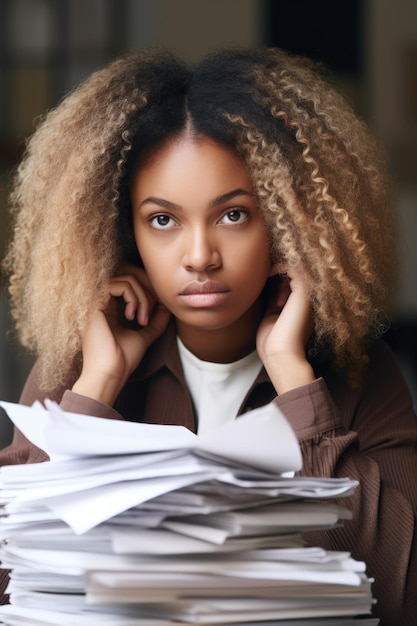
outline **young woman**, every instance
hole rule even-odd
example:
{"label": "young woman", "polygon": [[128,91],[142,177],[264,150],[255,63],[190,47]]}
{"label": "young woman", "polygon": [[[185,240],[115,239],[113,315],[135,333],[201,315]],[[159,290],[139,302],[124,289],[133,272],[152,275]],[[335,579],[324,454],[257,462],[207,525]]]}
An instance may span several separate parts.
{"label": "young woman", "polygon": [[[347,476],[361,483],[351,499],[353,519],[341,528],[308,536],[310,542],[332,549],[346,550],[367,564],[368,574],[375,578],[376,613],[384,625],[417,623],[415,511],[417,503],[417,426],[410,395],[391,353],[379,339],[393,279],[395,229],[383,163],[368,131],[308,61],[289,56],[280,50],[228,50],[211,55],[192,70],[166,53],[138,53],[122,58],[92,76],[47,116],[30,141],[14,186],[15,233],[4,265],[9,274],[13,313],[21,341],[39,357],[22,393],[23,404],[51,396],[66,410],[107,418],[183,425],[200,433],[268,402],[277,402],[298,435],[303,456],[303,475]],[[2,464],[44,461],[48,457],[16,431],[12,445],[1,452]]]}

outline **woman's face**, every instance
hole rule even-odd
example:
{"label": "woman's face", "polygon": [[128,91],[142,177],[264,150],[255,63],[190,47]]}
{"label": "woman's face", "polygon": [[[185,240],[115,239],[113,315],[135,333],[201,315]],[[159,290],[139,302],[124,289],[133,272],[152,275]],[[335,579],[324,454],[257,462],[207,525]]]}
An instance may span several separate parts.
{"label": "woman's face", "polygon": [[271,271],[270,245],[267,231],[259,210],[251,179],[244,163],[234,151],[207,137],[200,137],[195,139],[179,138],[164,145],[135,173],[131,191],[135,240],[146,271],[158,298],[175,316],[180,337],[186,337],[187,332],[233,329],[233,325],[250,313],[257,302]]}

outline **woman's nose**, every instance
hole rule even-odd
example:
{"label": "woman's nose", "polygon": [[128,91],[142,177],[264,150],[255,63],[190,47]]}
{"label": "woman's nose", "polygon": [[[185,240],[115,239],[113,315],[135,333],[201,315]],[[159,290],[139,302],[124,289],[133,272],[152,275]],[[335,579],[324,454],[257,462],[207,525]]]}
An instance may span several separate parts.
{"label": "woman's nose", "polygon": [[209,269],[214,269],[220,267],[221,263],[221,254],[214,235],[206,232],[202,229],[196,229],[189,233],[185,243],[184,261],[184,265],[187,269],[200,272]]}

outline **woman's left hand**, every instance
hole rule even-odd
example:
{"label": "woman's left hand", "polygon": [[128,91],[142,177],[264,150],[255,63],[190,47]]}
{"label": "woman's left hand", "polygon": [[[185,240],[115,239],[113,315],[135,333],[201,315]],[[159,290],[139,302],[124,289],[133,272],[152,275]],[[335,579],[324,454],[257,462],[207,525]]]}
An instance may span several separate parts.
{"label": "woman's left hand", "polygon": [[[257,336],[257,347],[258,353],[276,389],[277,393],[281,394],[294,388],[312,382],[315,378],[314,372],[307,359],[306,352],[307,343],[313,329],[313,320],[312,307],[307,288],[301,272],[291,270],[285,277],[280,280],[277,290],[270,294],[270,300],[264,317],[259,326]],[[280,271],[288,269],[278,266]]]}

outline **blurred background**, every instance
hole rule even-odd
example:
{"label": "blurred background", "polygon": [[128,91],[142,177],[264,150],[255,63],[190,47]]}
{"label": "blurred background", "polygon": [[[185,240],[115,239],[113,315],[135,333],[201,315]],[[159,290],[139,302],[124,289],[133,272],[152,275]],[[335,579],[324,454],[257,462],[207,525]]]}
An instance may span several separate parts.
{"label": "blurred background", "polygon": [[[417,365],[417,15],[417,0],[260,0],[0,0],[0,257],[3,257],[10,230],[7,214],[7,195],[12,172],[34,127],[34,121],[54,105],[87,75],[121,53],[139,48],[160,46],[168,48],[192,62],[214,48],[230,44],[275,46],[306,55],[325,63],[331,71],[336,85],[386,146],[395,183],[394,200],[400,224],[400,273],[397,289],[393,296],[392,325],[385,338],[395,350],[410,386],[415,394]],[[33,360],[10,337],[6,286],[0,279],[0,399],[16,401]],[[0,432],[0,448],[4,445],[10,435],[7,423]]]}

